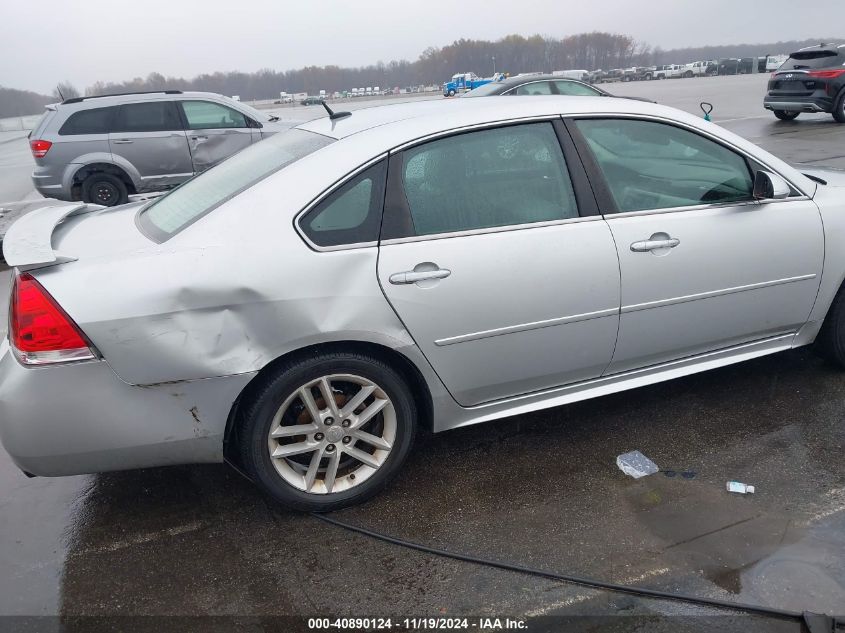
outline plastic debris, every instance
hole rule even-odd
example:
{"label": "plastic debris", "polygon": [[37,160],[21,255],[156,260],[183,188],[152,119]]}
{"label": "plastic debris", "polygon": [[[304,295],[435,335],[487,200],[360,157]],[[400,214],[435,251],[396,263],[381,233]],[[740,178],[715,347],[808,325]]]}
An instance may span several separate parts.
{"label": "plastic debris", "polygon": [[740,482],[732,481],[728,481],[726,487],[728,492],[732,492],[742,494],[753,494],[755,491],[755,487],[752,485],[748,485]]}
{"label": "plastic debris", "polygon": [[639,451],[632,451],[618,456],[616,460],[617,466],[626,474],[636,479],[659,472],[658,466]]}

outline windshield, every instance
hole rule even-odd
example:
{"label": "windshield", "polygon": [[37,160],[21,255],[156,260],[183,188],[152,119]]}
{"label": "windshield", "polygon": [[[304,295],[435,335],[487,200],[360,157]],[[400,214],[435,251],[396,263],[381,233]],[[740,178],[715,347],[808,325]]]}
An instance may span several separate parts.
{"label": "windshield", "polygon": [[502,86],[501,83],[495,82],[491,82],[478,87],[464,94],[463,97],[478,97],[494,95],[500,90]]}
{"label": "windshield", "polygon": [[842,65],[844,60],[836,51],[828,50],[816,50],[810,51],[793,53],[780,68],[779,70],[816,69]]}
{"label": "windshield", "polygon": [[195,177],[153,202],[142,210],[139,220],[146,233],[161,242],[191,224],[223,203],[279,170],[333,142],[332,138],[298,129],[291,129],[259,142]]}

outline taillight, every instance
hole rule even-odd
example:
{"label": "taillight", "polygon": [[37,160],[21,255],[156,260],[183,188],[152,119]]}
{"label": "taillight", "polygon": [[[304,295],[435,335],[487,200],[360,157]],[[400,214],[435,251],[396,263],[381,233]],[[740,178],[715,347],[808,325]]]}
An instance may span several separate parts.
{"label": "taillight", "polygon": [[93,359],[95,355],[90,346],[77,326],[48,293],[31,275],[24,273],[16,277],[11,297],[9,322],[10,340],[21,362],[25,364],[36,365]]}
{"label": "taillight", "polygon": [[30,145],[33,157],[36,158],[43,158],[48,152],[52,145],[51,141],[41,140],[30,140]]}
{"label": "taillight", "polygon": [[818,78],[823,79],[832,79],[837,78],[845,74],[845,69],[838,70],[825,70],[811,71],[807,73],[808,77]]}

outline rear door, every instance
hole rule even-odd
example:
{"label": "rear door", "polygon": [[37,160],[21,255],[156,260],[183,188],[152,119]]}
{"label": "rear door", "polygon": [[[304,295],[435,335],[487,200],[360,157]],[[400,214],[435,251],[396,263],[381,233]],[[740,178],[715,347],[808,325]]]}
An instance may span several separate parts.
{"label": "rear door", "polygon": [[458,402],[466,406],[598,377],[610,361],[617,332],[619,299],[619,269],[614,243],[606,222],[596,215],[595,202],[569,136],[560,136],[566,150],[566,159],[556,133],[566,135],[566,131],[546,121],[471,131],[423,143],[391,156],[377,274],[385,295],[430,363]]}
{"label": "rear door", "polygon": [[260,139],[260,131],[256,123],[251,121],[246,115],[232,108],[219,103],[203,100],[180,100],[179,104],[184,116],[194,171],[198,173],[205,170]]}
{"label": "rear door", "polygon": [[152,100],[143,102],[118,105],[109,136],[109,145],[115,162],[128,170],[139,185],[139,191],[154,191],[179,184],[194,174],[186,136],[174,101]]}

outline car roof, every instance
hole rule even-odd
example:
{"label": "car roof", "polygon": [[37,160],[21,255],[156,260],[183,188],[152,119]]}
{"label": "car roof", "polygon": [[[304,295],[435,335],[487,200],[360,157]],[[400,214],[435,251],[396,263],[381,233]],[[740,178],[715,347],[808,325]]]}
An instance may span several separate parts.
{"label": "car roof", "polygon": [[533,75],[513,76],[494,83],[505,86],[510,86],[533,82],[536,81],[546,81],[550,80],[583,83],[573,78],[559,75],[544,74],[542,75]]}
{"label": "car roof", "polygon": [[126,103],[142,101],[167,100],[194,98],[202,98],[223,99],[230,101],[228,97],[217,93],[194,91],[161,91],[157,92],[141,92],[113,95],[108,95],[84,97],[78,99],[70,99],[56,105],[63,108],[83,109],[87,108],[102,107]]}
{"label": "car roof", "polygon": [[349,116],[333,120],[326,116],[298,125],[299,129],[313,132],[336,139],[342,139],[371,129],[390,126],[393,139],[399,144],[423,136],[470,125],[525,118],[572,114],[615,113],[650,114],[685,120],[691,116],[674,109],[647,102],[624,99],[611,99],[601,96],[544,96],[514,96],[507,99],[437,99],[371,107],[354,110]]}

